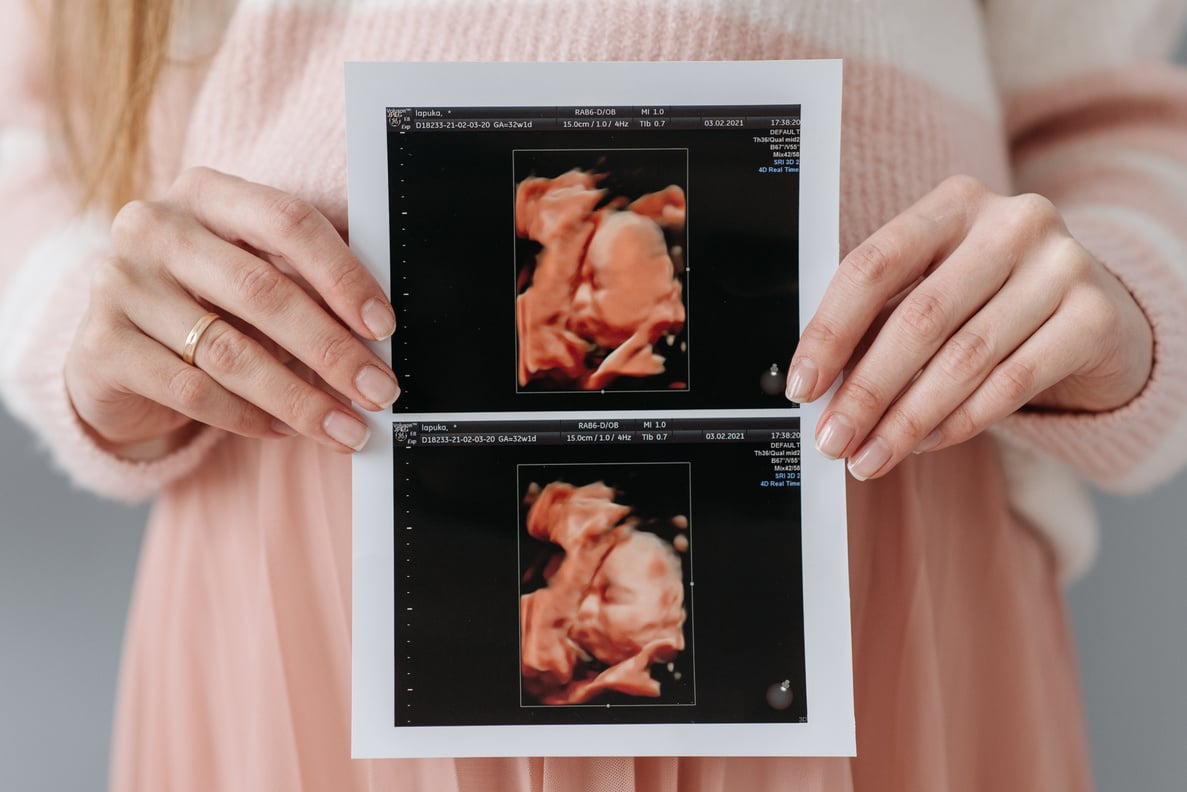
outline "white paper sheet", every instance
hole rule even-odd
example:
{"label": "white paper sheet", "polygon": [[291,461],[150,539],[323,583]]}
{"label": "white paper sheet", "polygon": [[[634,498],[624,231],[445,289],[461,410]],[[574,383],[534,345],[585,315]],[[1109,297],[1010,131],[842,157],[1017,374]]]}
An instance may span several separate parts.
{"label": "white paper sheet", "polygon": [[[393,339],[373,347],[396,371],[405,392],[390,413],[369,416],[372,438],[353,464],[353,755],[359,757],[650,755],[852,755],[855,750],[843,468],[810,450],[820,407],[790,405],[781,394],[788,359],[838,260],[840,61],[795,62],[486,64],[352,63],[346,69],[350,245],[392,296],[400,324]],[[582,533],[562,553],[564,531]]]}

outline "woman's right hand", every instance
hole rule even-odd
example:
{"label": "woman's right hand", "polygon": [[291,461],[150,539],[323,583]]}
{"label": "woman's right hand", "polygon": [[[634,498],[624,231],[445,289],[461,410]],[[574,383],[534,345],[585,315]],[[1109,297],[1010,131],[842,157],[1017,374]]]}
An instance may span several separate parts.
{"label": "woman's right hand", "polygon": [[[357,336],[381,341],[393,333],[396,320],[390,302],[329,221],[310,204],[290,194],[202,167],[185,171],[162,200],[131,202],[118,213],[112,227],[112,253],[95,272],[89,309],[75,337],[66,363],[65,384],[77,414],[105,445],[126,458],[151,458],[178,446],[201,423],[253,438],[279,437],[299,433],[345,453],[360,449],[368,438],[367,427],[347,403],[350,399],[369,410],[384,410],[400,395],[395,375]],[[190,366],[181,357],[189,332],[203,316],[212,311],[220,315],[200,337]]]}

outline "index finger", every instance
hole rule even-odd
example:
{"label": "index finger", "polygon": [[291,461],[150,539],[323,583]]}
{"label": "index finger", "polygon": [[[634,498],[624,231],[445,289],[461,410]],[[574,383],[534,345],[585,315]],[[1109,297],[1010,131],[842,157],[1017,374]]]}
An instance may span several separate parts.
{"label": "index finger", "polygon": [[282,257],[316,292],[342,321],[360,336],[383,340],[391,336],[395,328],[395,312],[383,290],[350,249],[333,225],[313,204],[289,193],[206,168],[193,168],[178,181],[176,197],[199,222],[216,234],[230,241],[242,241],[262,252]]}
{"label": "index finger", "polygon": [[848,362],[887,303],[926,273],[932,265],[945,259],[963,238],[969,223],[969,210],[980,188],[963,180],[950,180],[890,221],[845,256],[828,286],[817,310],[803,330],[789,370],[786,394],[794,402],[809,402],[826,392]]}

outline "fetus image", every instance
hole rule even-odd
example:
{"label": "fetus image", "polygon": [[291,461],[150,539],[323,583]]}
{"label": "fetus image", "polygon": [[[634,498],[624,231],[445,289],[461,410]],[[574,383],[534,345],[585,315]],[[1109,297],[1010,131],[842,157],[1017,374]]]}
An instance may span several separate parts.
{"label": "fetus image", "polygon": [[[517,236],[540,245],[533,260],[518,261],[516,318],[518,346],[518,381],[520,388],[533,384],[543,388],[566,390],[602,390],[621,378],[647,378],[666,373],[666,356],[684,353],[684,341],[675,342],[687,319],[682,284],[682,234],[686,215],[685,190],[675,183],[639,195],[614,194],[612,173],[574,168],[553,178],[529,176],[518,183],[515,194],[515,227]],[[688,386],[675,374],[660,387],[683,390]]]}
{"label": "fetus image", "polygon": [[661,677],[666,685],[676,685],[682,676],[674,661],[685,648],[685,605],[681,555],[688,552],[688,517],[676,514],[665,521],[665,528],[676,534],[673,543],[645,528],[630,506],[616,501],[622,495],[601,481],[580,486],[554,480],[543,487],[533,482],[525,488],[526,530],[532,537],[555,546],[544,552],[543,562],[525,572],[521,591],[533,583],[543,584],[520,597],[521,669],[525,702],[550,705],[598,703],[614,694],[653,699],[661,696]]}

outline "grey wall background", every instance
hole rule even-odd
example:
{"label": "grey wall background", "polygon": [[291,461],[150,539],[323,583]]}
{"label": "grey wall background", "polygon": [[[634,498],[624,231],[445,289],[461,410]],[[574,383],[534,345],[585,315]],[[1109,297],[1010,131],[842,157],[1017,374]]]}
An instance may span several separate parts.
{"label": "grey wall background", "polygon": [[[111,504],[75,490],[49,470],[31,435],[0,409],[0,790],[15,792],[104,790],[121,638],[146,511]],[[1149,496],[1133,499],[1097,496],[1103,528],[1101,557],[1093,571],[1069,591],[1097,781],[1099,790],[1177,791],[1187,788],[1187,574],[1187,477],[1186,473]],[[1187,40],[1178,55],[1187,64]]]}
{"label": "grey wall background", "polygon": [[146,511],[120,507],[72,489],[64,478],[49,471],[44,455],[35,454],[34,437],[0,408],[0,789],[10,792],[61,792],[105,789],[112,715],[121,637]]}

